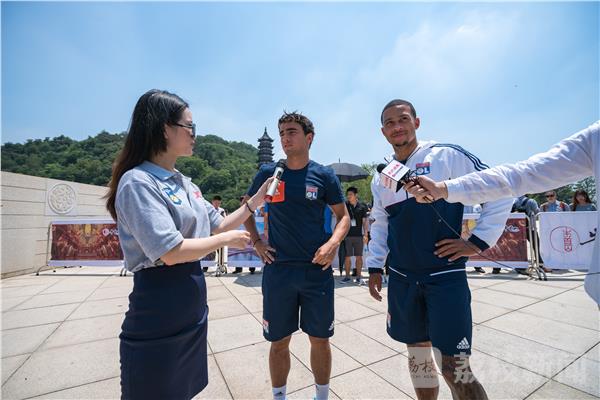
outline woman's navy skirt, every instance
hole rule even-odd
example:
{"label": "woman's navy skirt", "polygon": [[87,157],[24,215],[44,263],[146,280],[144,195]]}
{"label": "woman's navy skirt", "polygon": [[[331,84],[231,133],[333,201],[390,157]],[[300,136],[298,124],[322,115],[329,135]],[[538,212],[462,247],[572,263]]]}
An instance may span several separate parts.
{"label": "woman's navy skirt", "polygon": [[190,399],[205,388],[208,382],[207,359],[207,325],[208,311],[206,295],[206,282],[199,262],[181,264],[144,269],[135,273],[133,290],[129,297],[129,309],[126,314],[120,337],[120,351],[122,399],[154,399],[169,400]]}

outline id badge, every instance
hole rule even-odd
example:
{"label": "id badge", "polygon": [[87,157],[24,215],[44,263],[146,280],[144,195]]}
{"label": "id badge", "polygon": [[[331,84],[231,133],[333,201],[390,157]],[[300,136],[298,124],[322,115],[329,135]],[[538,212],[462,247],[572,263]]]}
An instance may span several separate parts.
{"label": "id badge", "polygon": [[351,219],[351,225],[352,227],[356,227],[357,226],[356,221],[355,219]]}

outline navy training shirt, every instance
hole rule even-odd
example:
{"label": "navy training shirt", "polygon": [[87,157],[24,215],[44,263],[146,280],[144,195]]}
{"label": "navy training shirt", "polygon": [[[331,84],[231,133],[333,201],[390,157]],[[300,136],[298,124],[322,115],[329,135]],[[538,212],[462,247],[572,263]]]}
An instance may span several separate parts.
{"label": "navy training shirt", "polygon": [[[268,208],[269,216],[268,220],[269,244],[276,250],[275,263],[304,264],[310,264],[317,250],[329,239],[330,235],[325,232],[324,225],[324,212],[327,205],[339,204],[344,202],[341,186],[339,181],[331,168],[323,166],[311,160],[304,168],[298,170],[284,169],[278,191]],[[261,166],[248,191],[249,196],[254,195],[265,181],[274,174],[275,162]]]}

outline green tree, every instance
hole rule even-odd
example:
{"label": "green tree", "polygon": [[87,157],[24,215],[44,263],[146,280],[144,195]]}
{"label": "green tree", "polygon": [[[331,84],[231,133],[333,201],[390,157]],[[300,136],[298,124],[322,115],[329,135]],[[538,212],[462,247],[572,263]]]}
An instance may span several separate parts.
{"label": "green tree", "polygon": [[356,187],[358,191],[358,195],[361,202],[367,203],[372,205],[373,199],[371,188],[371,182],[376,171],[377,163],[372,163],[368,164],[362,164],[361,167],[371,174],[367,178],[351,182],[343,182],[342,187],[345,195],[346,190],[350,187]]}
{"label": "green tree", "polygon": [[595,181],[594,177],[588,177],[574,184],[573,187],[574,190],[581,190],[579,189],[585,190],[588,194],[592,202],[596,203],[596,194],[597,196]]}

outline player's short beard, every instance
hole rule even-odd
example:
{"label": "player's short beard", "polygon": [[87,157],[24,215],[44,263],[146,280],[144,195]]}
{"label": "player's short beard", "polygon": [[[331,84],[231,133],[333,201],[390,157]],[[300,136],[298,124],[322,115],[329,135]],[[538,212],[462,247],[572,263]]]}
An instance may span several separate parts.
{"label": "player's short beard", "polygon": [[399,148],[405,146],[409,144],[408,140],[401,143],[397,143],[393,145],[394,147]]}

